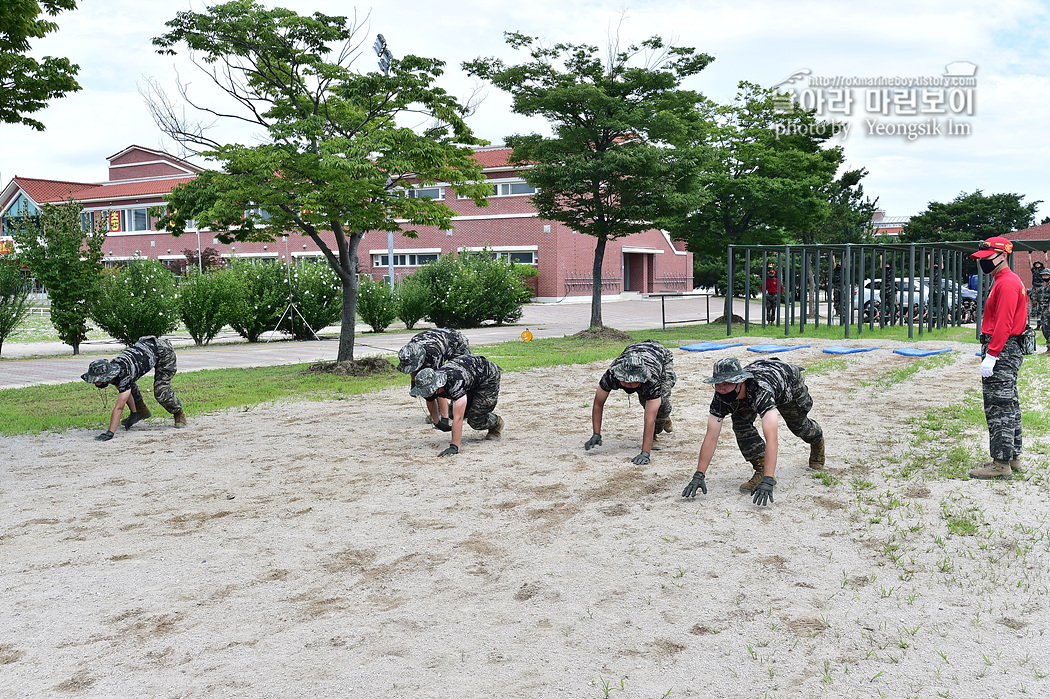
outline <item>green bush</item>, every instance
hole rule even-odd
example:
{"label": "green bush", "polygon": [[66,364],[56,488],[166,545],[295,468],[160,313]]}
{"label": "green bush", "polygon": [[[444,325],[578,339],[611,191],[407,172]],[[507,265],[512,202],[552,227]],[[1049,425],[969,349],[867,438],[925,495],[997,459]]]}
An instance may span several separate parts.
{"label": "green bush", "polygon": [[134,344],[141,336],[161,336],[169,333],[179,325],[179,308],[175,276],[155,260],[143,259],[133,261],[122,267],[103,273],[99,279],[98,292],[91,301],[90,316],[98,326],[108,334],[126,345]]}
{"label": "green bush", "polygon": [[0,259],[0,350],[4,341],[17,327],[23,320],[29,312],[28,297],[29,288],[22,273],[22,266],[19,262]]}
{"label": "green bush", "polygon": [[500,325],[518,320],[522,314],[522,308],[531,295],[522,278],[515,270],[515,265],[507,261],[494,259],[488,250],[445,256],[422,267],[415,275],[427,289],[430,300],[430,309],[426,317],[438,327],[457,328],[479,327],[484,321],[491,320]]}
{"label": "green bush", "polygon": [[206,345],[231,321],[239,308],[241,287],[233,270],[205,271],[202,275],[195,267],[187,269],[179,287],[179,305],[181,318],[196,345]]}
{"label": "green bush", "polygon": [[323,260],[315,263],[303,262],[293,266],[290,272],[292,291],[292,299],[299,313],[290,312],[281,323],[281,330],[290,333],[296,340],[314,339],[314,335],[323,328],[336,323],[340,320],[342,311],[342,290],[340,280],[330,266]]}
{"label": "green bush", "polygon": [[286,266],[272,262],[258,263],[246,260],[235,260],[231,266],[238,289],[238,303],[234,314],[229,323],[237,333],[250,342],[257,342],[262,333],[272,331],[277,327],[280,317],[288,305],[289,291]]}
{"label": "green bush", "polygon": [[396,296],[398,307],[398,316],[405,324],[408,330],[413,330],[416,324],[429,314],[431,302],[430,292],[422,279],[413,274],[403,278],[398,286]]}
{"label": "green bush", "polygon": [[393,292],[387,283],[374,281],[369,276],[361,276],[359,282],[357,304],[357,312],[363,321],[371,327],[373,332],[382,332],[397,318],[398,306]]}

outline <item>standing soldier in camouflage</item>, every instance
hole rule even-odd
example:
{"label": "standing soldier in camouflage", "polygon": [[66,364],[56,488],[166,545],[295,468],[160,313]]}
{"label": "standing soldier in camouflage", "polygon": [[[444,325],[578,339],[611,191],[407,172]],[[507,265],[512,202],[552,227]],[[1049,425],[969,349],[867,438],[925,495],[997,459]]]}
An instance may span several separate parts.
{"label": "standing soldier in camouflage", "polygon": [[1027,327],[1027,295],[1022,280],[1008,267],[1008,255],[1013,251],[1013,242],[1003,237],[996,236],[985,240],[971,257],[979,261],[982,272],[993,276],[993,285],[985,303],[981,327],[982,361],[980,366],[985,413],[988,426],[991,462],[968,472],[971,477],[981,479],[1010,479],[1014,470],[1019,472],[1022,449],[1022,420],[1017,385],[1018,374],[1023,358],[1021,335]]}
{"label": "standing soldier in camouflage", "polygon": [[1040,325],[1047,344],[1046,352],[1050,352],[1050,292],[1050,269],[1044,267],[1039,274],[1042,281],[1039,312],[1040,314]]}
{"label": "standing soldier in camouflage", "polygon": [[1029,314],[1036,317],[1038,326],[1045,330],[1046,326],[1041,322],[1041,310],[1043,306],[1043,300],[1048,291],[1046,282],[1047,278],[1043,276],[1043,272],[1047,270],[1041,261],[1037,261],[1031,266],[1032,280],[1032,286],[1028,294],[1030,307],[1029,308]]}
{"label": "standing soldier in camouflage", "polygon": [[[398,371],[410,374],[414,383],[417,373],[424,368],[436,369],[454,358],[471,354],[468,340],[458,331],[438,328],[425,330],[413,336],[410,340],[398,353],[399,360]],[[427,406],[431,422],[435,429],[447,432],[451,430],[447,400],[443,396],[436,399],[427,399]]]}
{"label": "standing soldier in camouflage", "polygon": [[[736,358],[724,358],[714,363],[713,376],[703,381],[715,385],[715,394],[710,407],[707,428],[700,450],[697,471],[682,493],[683,497],[694,497],[698,489],[707,494],[705,476],[715,451],[723,420],[728,415],[732,415],[732,424],[741,453],[754,467],[754,476],[740,486],[740,491],[751,493],[755,504],[762,505],[772,501],[778,450],[778,412],[793,433],[811,446],[809,469],[821,470],[825,463],[825,444],[822,431],[818,423],[807,417],[814,403],[803,378],[803,369],[774,358],[755,360],[743,369]],[[757,416],[761,418],[763,438],[753,426]]]}
{"label": "standing soldier in camouflage", "polygon": [[[171,382],[176,372],[176,357],[171,343],[167,340],[153,336],[144,336],[120,353],[112,361],[103,359],[91,362],[88,371],[81,378],[101,389],[109,385],[117,386],[118,395],[107,430],[96,437],[96,441],[108,441],[113,438],[118,425],[123,425],[127,431],[136,423],[151,416],[136,382],[150,371],[154,371],[153,395],[156,399],[174,418],[175,428],[186,428],[186,418],[180,402],[171,388]],[[125,405],[129,406],[130,414],[125,420],[120,420]]]}
{"label": "standing soldier in camouflage", "polygon": [[647,340],[629,345],[614,361],[601,378],[592,404],[592,436],[584,445],[585,451],[602,444],[601,429],[605,404],[612,390],[623,390],[629,394],[637,392],[640,404],[644,407],[644,420],[641,453],[632,459],[633,463],[639,465],[649,464],[654,441],[661,431],[670,433],[672,429],[671,412],[671,390],[676,382],[671,351],[656,341]]}
{"label": "standing soldier in camouflage", "polygon": [[450,402],[451,422],[451,442],[448,448],[439,453],[440,457],[459,454],[464,419],[474,430],[488,430],[485,440],[496,440],[501,438],[505,420],[493,412],[497,404],[501,377],[501,368],[484,357],[467,354],[450,360],[437,369],[423,368],[416,376],[410,395],[425,398],[429,403],[440,396]]}

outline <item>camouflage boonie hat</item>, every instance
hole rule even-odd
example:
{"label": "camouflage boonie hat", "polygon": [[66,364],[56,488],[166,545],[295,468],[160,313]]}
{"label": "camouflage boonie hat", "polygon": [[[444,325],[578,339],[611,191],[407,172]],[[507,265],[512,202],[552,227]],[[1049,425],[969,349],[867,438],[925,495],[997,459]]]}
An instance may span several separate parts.
{"label": "camouflage boonie hat", "polygon": [[754,376],[749,372],[742,368],[738,358],[723,358],[714,363],[712,377],[703,380],[703,382],[708,384],[727,383],[740,383]]}
{"label": "camouflage boonie hat", "polygon": [[435,394],[438,390],[446,385],[448,377],[446,372],[432,369],[428,367],[421,370],[416,376],[410,391],[410,396],[417,397],[429,398]]}
{"label": "camouflage boonie hat", "polygon": [[617,359],[610,368],[613,375],[616,379],[622,383],[644,383],[649,380],[648,372],[642,360],[641,354],[637,352],[631,352]]}
{"label": "camouflage boonie hat", "polygon": [[102,359],[90,362],[88,371],[81,376],[82,380],[89,383],[109,382],[116,378],[119,374],[119,367],[108,360]]}
{"label": "camouflage boonie hat", "polygon": [[423,347],[416,343],[410,343],[402,347],[398,354],[399,362],[397,369],[403,373],[413,373],[419,371],[423,363],[425,357],[425,353]]}
{"label": "camouflage boonie hat", "polygon": [[1040,276],[1050,276],[1050,268],[1044,268],[1039,271]]}

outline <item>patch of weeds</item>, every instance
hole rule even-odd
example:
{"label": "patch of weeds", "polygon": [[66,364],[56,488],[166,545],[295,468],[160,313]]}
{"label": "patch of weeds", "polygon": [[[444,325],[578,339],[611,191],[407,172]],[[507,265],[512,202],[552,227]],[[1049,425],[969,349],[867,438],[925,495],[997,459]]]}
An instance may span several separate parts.
{"label": "patch of weeds", "polygon": [[807,375],[813,376],[816,375],[824,375],[843,370],[847,368],[851,361],[844,357],[828,357],[814,362],[806,367]]}
{"label": "patch of weeds", "polygon": [[956,359],[953,352],[947,354],[937,355],[919,360],[889,371],[883,374],[870,384],[882,390],[903,382],[920,371],[943,368],[955,363]]}
{"label": "patch of weeds", "polygon": [[839,481],[829,472],[826,470],[823,469],[811,472],[811,477],[817,480],[820,480],[823,485],[829,488],[831,488],[838,484]]}
{"label": "patch of weeds", "polygon": [[941,515],[949,532],[961,536],[974,536],[978,531],[980,510],[974,507],[962,507],[944,499],[941,503]]}

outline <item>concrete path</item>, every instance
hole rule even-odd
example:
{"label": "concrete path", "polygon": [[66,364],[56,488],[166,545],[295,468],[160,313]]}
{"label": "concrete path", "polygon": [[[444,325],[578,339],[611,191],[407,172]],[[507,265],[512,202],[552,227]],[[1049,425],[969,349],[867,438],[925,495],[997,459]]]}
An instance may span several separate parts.
{"label": "concrete path", "polygon": [[[187,335],[168,337],[178,349],[178,370],[182,372],[204,369],[267,366],[335,360],[338,348],[338,328],[328,328],[322,340],[299,342],[285,340],[248,344],[234,333],[224,333],[206,347],[196,347]],[[92,359],[115,356],[124,346],[114,339],[84,342],[79,356],[72,356],[70,346],[59,343],[4,343],[0,360],[0,389],[78,381]],[[513,326],[476,328],[463,331],[473,346],[518,339],[526,328],[537,338],[570,335],[587,328],[590,320],[590,300],[526,305],[522,320]],[[602,312],[604,325],[623,330],[637,330],[661,327],[661,300],[657,298],[603,299]],[[711,320],[721,317],[725,299],[696,295],[664,299],[664,313],[669,324],[679,321],[706,322],[709,305]],[[368,326],[359,323],[356,334],[355,357],[379,354],[394,354],[420,329],[376,335],[368,332]],[[751,318],[760,319],[761,304],[752,301]],[[734,303],[736,313],[742,315],[744,303],[739,299]]]}

